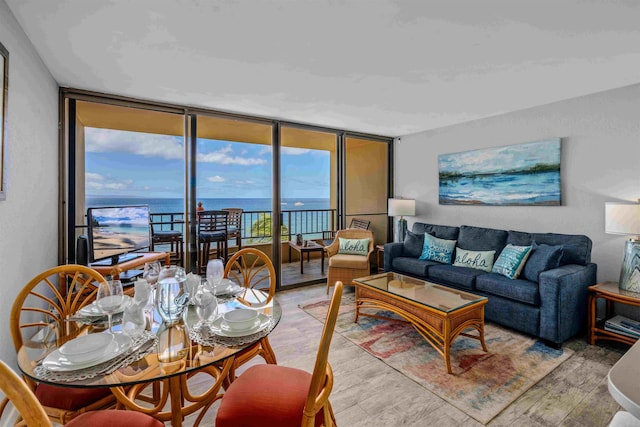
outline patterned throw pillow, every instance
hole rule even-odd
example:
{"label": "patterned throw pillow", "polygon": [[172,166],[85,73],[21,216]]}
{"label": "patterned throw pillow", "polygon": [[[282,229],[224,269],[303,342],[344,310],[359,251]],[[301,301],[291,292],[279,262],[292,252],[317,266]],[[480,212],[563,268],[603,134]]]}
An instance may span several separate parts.
{"label": "patterned throw pillow", "polygon": [[339,238],[339,248],[338,253],[341,254],[356,255],[367,256],[369,249],[369,239],[353,239]]}
{"label": "patterned throw pillow", "polygon": [[437,238],[425,232],[424,239],[424,243],[422,253],[419,258],[422,260],[430,260],[446,264],[451,264],[453,252],[455,248],[456,240],[446,240]]}
{"label": "patterned throw pillow", "polygon": [[531,251],[531,246],[517,246],[509,244],[502,250],[492,269],[492,272],[504,275],[510,279],[516,279],[520,274]]}
{"label": "patterned throw pillow", "polygon": [[473,268],[488,272],[491,272],[494,261],[495,251],[475,251],[467,250],[457,247],[455,261],[452,265],[463,267]]}

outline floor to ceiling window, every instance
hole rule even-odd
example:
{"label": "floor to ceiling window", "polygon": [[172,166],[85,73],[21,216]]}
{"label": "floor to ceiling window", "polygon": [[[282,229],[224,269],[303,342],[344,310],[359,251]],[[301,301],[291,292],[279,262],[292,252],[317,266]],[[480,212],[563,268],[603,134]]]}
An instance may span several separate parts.
{"label": "floor to ceiling window", "polygon": [[[62,100],[65,127],[62,134],[61,185],[60,263],[75,262],[75,245],[79,235],[86,233],[86,208],[101,206],[149,205],[153,220],[184,233],[184,266],[194,270],[197,251],[194,217],[198,201],[207,209],[237,208],[242,210],[241,246],[256,246],[271,256],[279,273],[280,287],[326,280],[326,260],[324,275],[321,269],[319,251],[304,263],[305,273],[299,272],[299,253],[289,254],[289,240],[295,240],[298,233],[305,240],[320,242],[324,232],[348,226],[352,217],[367,217],[378,243],[387,242],[386,200],[389,192],[389,138],[368,138],[335,130],[175,106],[157,105],[135,100],[89,94],[65,89]],[[237,248],[236,241],[230,241],[231,252]]]}

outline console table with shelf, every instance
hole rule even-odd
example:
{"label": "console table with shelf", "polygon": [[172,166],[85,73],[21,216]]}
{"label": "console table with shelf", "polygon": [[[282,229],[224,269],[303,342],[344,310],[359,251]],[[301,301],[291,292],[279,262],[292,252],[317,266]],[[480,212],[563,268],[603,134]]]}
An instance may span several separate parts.
{"label": "console table with shelf", "polygon": [[[640,293],[632,292],[620,289],[617,282],[603,282],[589,287],[588,330],[588,343],[592,345],[598,340],[610,340],[632,345],[638,340],[633,337],[607,330],[605,330],[604,322],[613,315],[613,304],[618,303],[640,307]],[[597,317],[597,300],[601,298],[605,300],[605,315],[600,321]]]}

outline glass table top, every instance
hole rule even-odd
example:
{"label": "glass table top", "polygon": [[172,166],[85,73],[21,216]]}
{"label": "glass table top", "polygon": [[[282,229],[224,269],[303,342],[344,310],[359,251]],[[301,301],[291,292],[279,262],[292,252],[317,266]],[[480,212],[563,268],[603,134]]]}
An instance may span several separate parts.
{"label": "glass table top", "polygon": [[370,276],[354,279],[355,283],[369,286],[432,308],[446,313],[454,311],[464,307],[468,305],[487,300],[487,298],[433,283],[391,272],[387,272]]}

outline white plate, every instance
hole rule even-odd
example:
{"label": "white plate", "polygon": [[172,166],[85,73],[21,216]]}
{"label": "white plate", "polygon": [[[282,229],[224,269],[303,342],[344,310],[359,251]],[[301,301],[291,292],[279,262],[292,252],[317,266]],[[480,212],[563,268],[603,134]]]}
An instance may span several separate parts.
{"label": "white plate", "polygon": [[[95,301],[93,303],[86,306],[79,310],[78,313],[79,314],[86,317],[101,316],[105,315],[100,309],[97,305]],[[112,314],[122,313],[126,307],[128,307],[134,299],[126,295],[123,298],[123,304]]]}
{"label": "white plate", "polygon": [[90,362],[98,359],[110,349],[114,340],[113,334],[107,333],[93,333],[95,334],[84,335],[67,342],[59,348],[59,352],[69,360],[75,363],[81,363]]}
{"label": "white plate", "polygon": [[121,354],[126,351],[131,347],[132,341],[128,335],[119,333],[121,334],[114,334],[114,339],[112,342],[102,355],[98,359],[80,363],[75,363],[70,361],[56,349],[43,360],[42,365],[47,369],[54,372],[64,372],[82,369],[97,365],[107,361]]}
{"label": "white plate", "polygon": [[269,325],[270,319],[269,317],[259,312],[258,321],[254,327],[245,330],[239,331],[233,331],[229,329],[224,324],[224,320],[221,316],[212,323],[211,328],[214,334],[221,336],[230,337],[238,337],[247,336],[258,332],[262,330]]}

